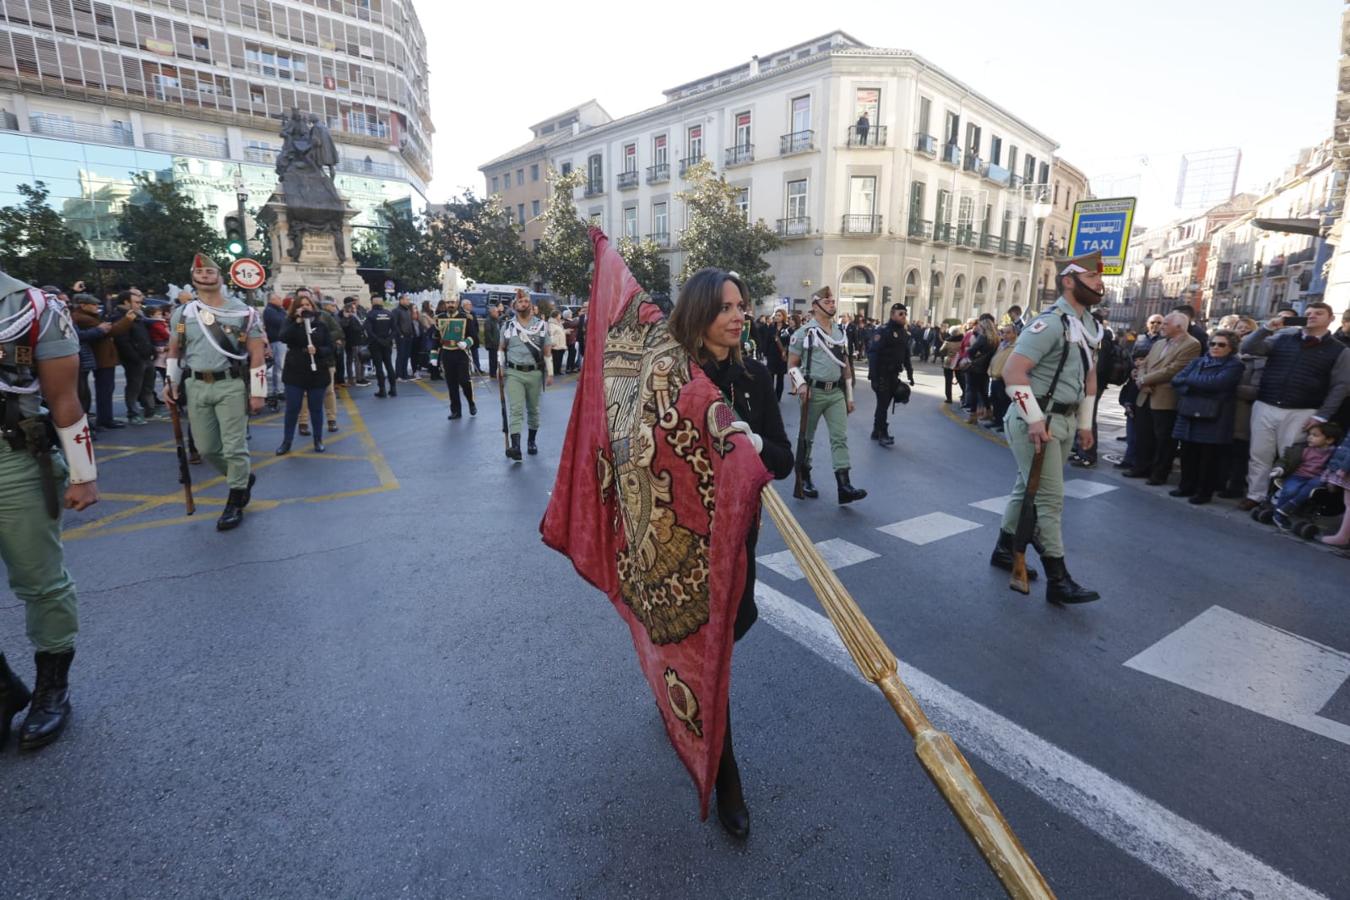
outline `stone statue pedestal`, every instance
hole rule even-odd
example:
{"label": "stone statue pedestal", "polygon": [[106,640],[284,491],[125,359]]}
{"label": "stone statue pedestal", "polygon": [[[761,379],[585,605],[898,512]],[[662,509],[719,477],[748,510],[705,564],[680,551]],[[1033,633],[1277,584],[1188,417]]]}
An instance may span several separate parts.
{"label": "stone statue pedestal", "polygon": [[358,275],[356,262],[352,257],[351,220],[358,212],[344,203],[341,215],[341,239],[344,253],[339,256],[334,234],[310,231],[302,233],[299,259],[291,259],[290,219],[284,194],[279,185],[277,190],[269,199],[262,214],[269,226],[273,266],[270,281],[272,289],[284,294],[292,293],[300,287],[320,290],[325,295],[332,295],[340,305],[344,297],[355,296],[368,306],[370,293],[365,281]]}

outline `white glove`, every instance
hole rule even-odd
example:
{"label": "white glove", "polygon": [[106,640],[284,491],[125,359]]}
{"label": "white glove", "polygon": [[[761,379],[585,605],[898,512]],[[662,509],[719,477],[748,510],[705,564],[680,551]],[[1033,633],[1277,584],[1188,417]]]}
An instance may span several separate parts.
{"label": "white glove", "polygon": [[749,424],[741,420],[737,420],[731,424],[732,430],[739,431],[748,437],[753,446],[756,453],[761,453],[763,448],[763,440],[761,436],[753,432]]}
{"label": "white glove", "polygon": [[468,346],[466,341],[459,341],[457,345],[462,350],[466,350]]}
{"label": "white glove", "polygon": [[800,368],[801,367],[792,367],[788,370],[791,386],[791,393],[796,394],[805,386],[806,380]]}

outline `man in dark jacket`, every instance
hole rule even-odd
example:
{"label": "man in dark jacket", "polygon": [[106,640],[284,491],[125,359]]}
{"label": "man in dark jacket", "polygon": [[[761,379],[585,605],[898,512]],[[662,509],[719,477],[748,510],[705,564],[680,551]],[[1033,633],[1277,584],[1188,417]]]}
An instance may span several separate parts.
{"label": "man in dark jacket", "polygon": [[886,447],[893,446],[895,442],[888,429],[888,409],[893,400],[907,403],[909,394],[907,387],[900,384],[901,371],[906,371],[910,385],[914,384],[906,306],[896,302],[891,308],[889,321],[875,330],[870,341],[869,381],[876,396],[876,406],[871,437]]}
{"label": "man in dark jacket", "polygon": [[501,306],[493,302],[487,309],[488,314],[483,324],[482,336],[483,345],[487,352],[489,367],[489,376],[494,379],[497,377],[498,364],[497,353],[500,342],[501,320],[500,322]]}
{"label": "man in dark jacket", "polygon": [[263,308],[263,320],[266,337],[271,353],[272,366],[269,377],[268,398],[268,405],[274,409],[279,405],[279,401],[283,394],[282,373],[287,347],[281,339],[281,332],[287,320],[287,313],[284,299],[281,294],[274,291],[270,294],[267,305]]}
{"label": "man in dark jacket", "polygon": [[339,322],[343,332],[346,349],[345,356],[346,380],[357,386],[367,386],[369,382],[365,375],[365,363],[368,358],[367,343],[364,321],[356,297],[345,297],[344,306],[339,318]]}
{"label": "man in dark jacket", "polygon": [[92,334],[91,329],[107,324],[103,338],[94,338],[88,343],[94,358],[94,385],[96,420],[98,428],[115,429],[125,427],[127,422],[113,418],[113,400],[115,381],[115,370],[118,363],[118,353],[113,338],[126,333],[131,327],[132,319],[129,314],[118,317],[115,322],[105,322],[99,311],[101,304],[93,295],[83,294],[76,297],[77,308],[72,313],[72,321],[82,334]]}
{"label": "man in dark jacket", "polygon": [[[372,293],[372,308],[365,318],[365,328],[369,350],[377,379],[378,390],[375,396],[381,398],[388,396],[397,396],[397,380],[391,356],[395,338],[395,327],[392,313],[383,307],[382,296]],[[386,372],[389,380],[389,389],[386,394]]]}
{"label": "man in dark jacket", "polygon": [[131,322],[126,331],[115,336],[114,341],[125,376],[124,400],[130,425],[142,425],[155,416],[154,377],[153,363],[155,352],[148,330],[142,305],[144,298],[140,290],[135,287],[119,292],[116,310],[118,318],[130,318]]}
{"label": "man in dark jacket", "polygon": [[1307,325],[1300,330],[1282,329],[1284,314],[1271,319],[1242,341],[1241,353],[1266,357],[1257,399],[1253,404],[1250,427],[1250,448],[1246,499],[1240,506],[1251,509],[1266,497],[1272,463],[1314,423],[1330,421],[1350,392],[1350,349],[1331,335],[1332,307],[1320,301],[1305,306]]}
{"label": "man in dark jacket", "polygon": [[418,311],[411,305],[411,298],[405,294],[400,297],[397,305],[390,313],[397,352],[395,369],[399,380],[411,380],[412,373],[410,365],[418,329]]}

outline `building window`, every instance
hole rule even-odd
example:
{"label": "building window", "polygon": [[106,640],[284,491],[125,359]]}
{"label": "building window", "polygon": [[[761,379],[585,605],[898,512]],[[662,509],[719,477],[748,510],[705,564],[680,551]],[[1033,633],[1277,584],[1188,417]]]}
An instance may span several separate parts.
{"label": "building window", "polygon": [[602,228],[603,226],[603,216],[601,212],[593,212],[589,215],[588,220],[589,224]]}
{"label": "building window", "polygon": [[1053,186],[1053,196],[1052,205],[1058,206],[1059,202],[1059,183],[1055,182]]}
{"label": "building window", "polygon": [[703,141],[703,130],[701,125],[696,125],[689,128],[687,132],[687,158],[691,161],[696,161],[701,160],[704,154]]}
{"label": "building window", "polygon": [[532,240],[532,250],[536,255],[541,251],[542,240],[537,238]]}
{"label": "building window", "polygon": [[626,207],[623,212],[624,220],[623,227],[625,236],[631,239],[637,240],[638,232],[637,211],[636,207]]}
{"label": "building window", "polygon": [[541,201],[536,199],[532,201],[531,208],[532,216],[536,218],[540,216],[541,212]]}
{"label": "building window", "polygon": [[811,130],[811,97],[807,95],[791,99],[791,134],[801,134]]}
{"label": "building window", "polygon": [[960,116],[950,111],[946,111],[946,117],[944,135],[945,144],[954,146],[958,145],[960,122]]}
{"label": "building window", "polygon": [[1007,169],[1016,176],[1016,174],[1018,159],[1018,148],[1014,145],[1009,146]]}
{"label": "building window", "polygon": [[498,176],[492,176],[491,183],[491,192],[495,194],[499,192],[499,180]]}
{"label": "building window", "polygon": [[965,149],[967,153],[978,158],[982,141],[982,128],[972,123],[968,123],[966,130],[966,142]]}
{"label": "building window", "polygon": [[752,135],[751,130],[751,113],[747,111],[735,114],[735,147],[745,149],[750,147]]}
{"label": "building window", "polygon": [[525,208],[524,202],[517,205],[517,213],[519,221],[522,225],[526,223]]}
{"label": "building window", "polygon": [[514,225],[514,211],[509,207],[505,207],[505,214],[506,220],[508,225]]}
{"label": "building window", "polygon": [[1049,167],[1048,163],[1042,162],[1039,166],[1039,183],[1044,184],[1049,182]]}
{"label": "building window", "polygon": [[660,166],[668,164],[667,135],[658,135],[653,140],[653,165]]}
{"label": "building window", "polygon": [[[939,227],[950,225],[951,217],[951,191],[939,188],[936,197],[935,222],[935,230]],[[934,235],[941,239],[946,239],[941,235]]]}
{"label": "building window", "polygon": [[520,168],[516,170],[516,184],[519,186],[523,186],[525,182],[524,177],[524,169]]}
{"label": "building window", "polygon": [[531,181],[536,182],[540,180],[540,166],[537,164],[531,164]]}
{"label": "building window", "polygon": [[736,205],[742,216],[745,221],[749,223],[749,196],[750,192],[748,187],[738,188],[736,199]]}
{"label": "building window", "polygon": [[919,111],[918,132],[925,135],[930,133],[929,131],[931,119],[931,101],[925,97],[920,97]]}
{"label": "building window", "polygon": [[911,185],[909,220],[913,231],[923,219],[926,183],[915,181]]}
{"label": "building window", "polygon": [[626,173],[635,173],[637,169],[637,152],[635,143],[624,144],[623,153],[623,160],[624,166],[623,171]]}
{"label": "building window", "polygon": [[511,175],[509,171],[505,171],[502,175],[504,189],[509,189],[511,186]]}
{"label": "building window", "polygon": [[992,134],[990,147],[989,162],[995,165],[1001,165],[1002,157],[1002,137]]}
{"label": "building window", "polygon": [[876,180],[875,176],[855,176],[850,178],[849,211],[850,215],[870,216],[874,214],[875,208]]}
{"label": "building window", "polygon": [[599,192],[602,188],[603,182],[603,171],[602,156],[599,154],[591,154],[588,159],[587,175],[588,181],[587,189],[593,193]]}
{"label": "building window", "polygon": [[565,176],[569,174],[573,171],[573,167],[571,162],[563,162],[561,168],[561,174]]}
{"label": "building window", "polygon": [[786,200],[786,217],[791,222],[797,222],[805,219],[808,215],[808,183],[807,179],[802,179],[788,182]]}
{"label": "building window", "polygon": [[860,118],[864,112],[868,115],[869,121],[873,126],[879,124],[880,95],[880,89],[872,88],[860,88],[855,91],[855,108],[853,114],[854,121]]}
{"label": "building window", "polygon": [[653,235],[668,235],[669,231],[668,212],[668,204],[665,202],[658,202],[653,204],[652,210],[653,220]]}

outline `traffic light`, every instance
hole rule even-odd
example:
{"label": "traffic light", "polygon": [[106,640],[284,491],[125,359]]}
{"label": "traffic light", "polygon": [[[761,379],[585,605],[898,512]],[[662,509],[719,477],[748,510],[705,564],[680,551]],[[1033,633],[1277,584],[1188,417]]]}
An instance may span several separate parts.
{"label": "traffic light", "polygon": [[890,304],[892,299],[892,288],[889,286],[883,286],[882,291],[882,296],[883,304]]}
{"label": "traffic light", "polygon": [[236,258],[245,255],[246,243],[243,222],[238,215],[229,215],[224,218],[224,226],[228,252]]}

